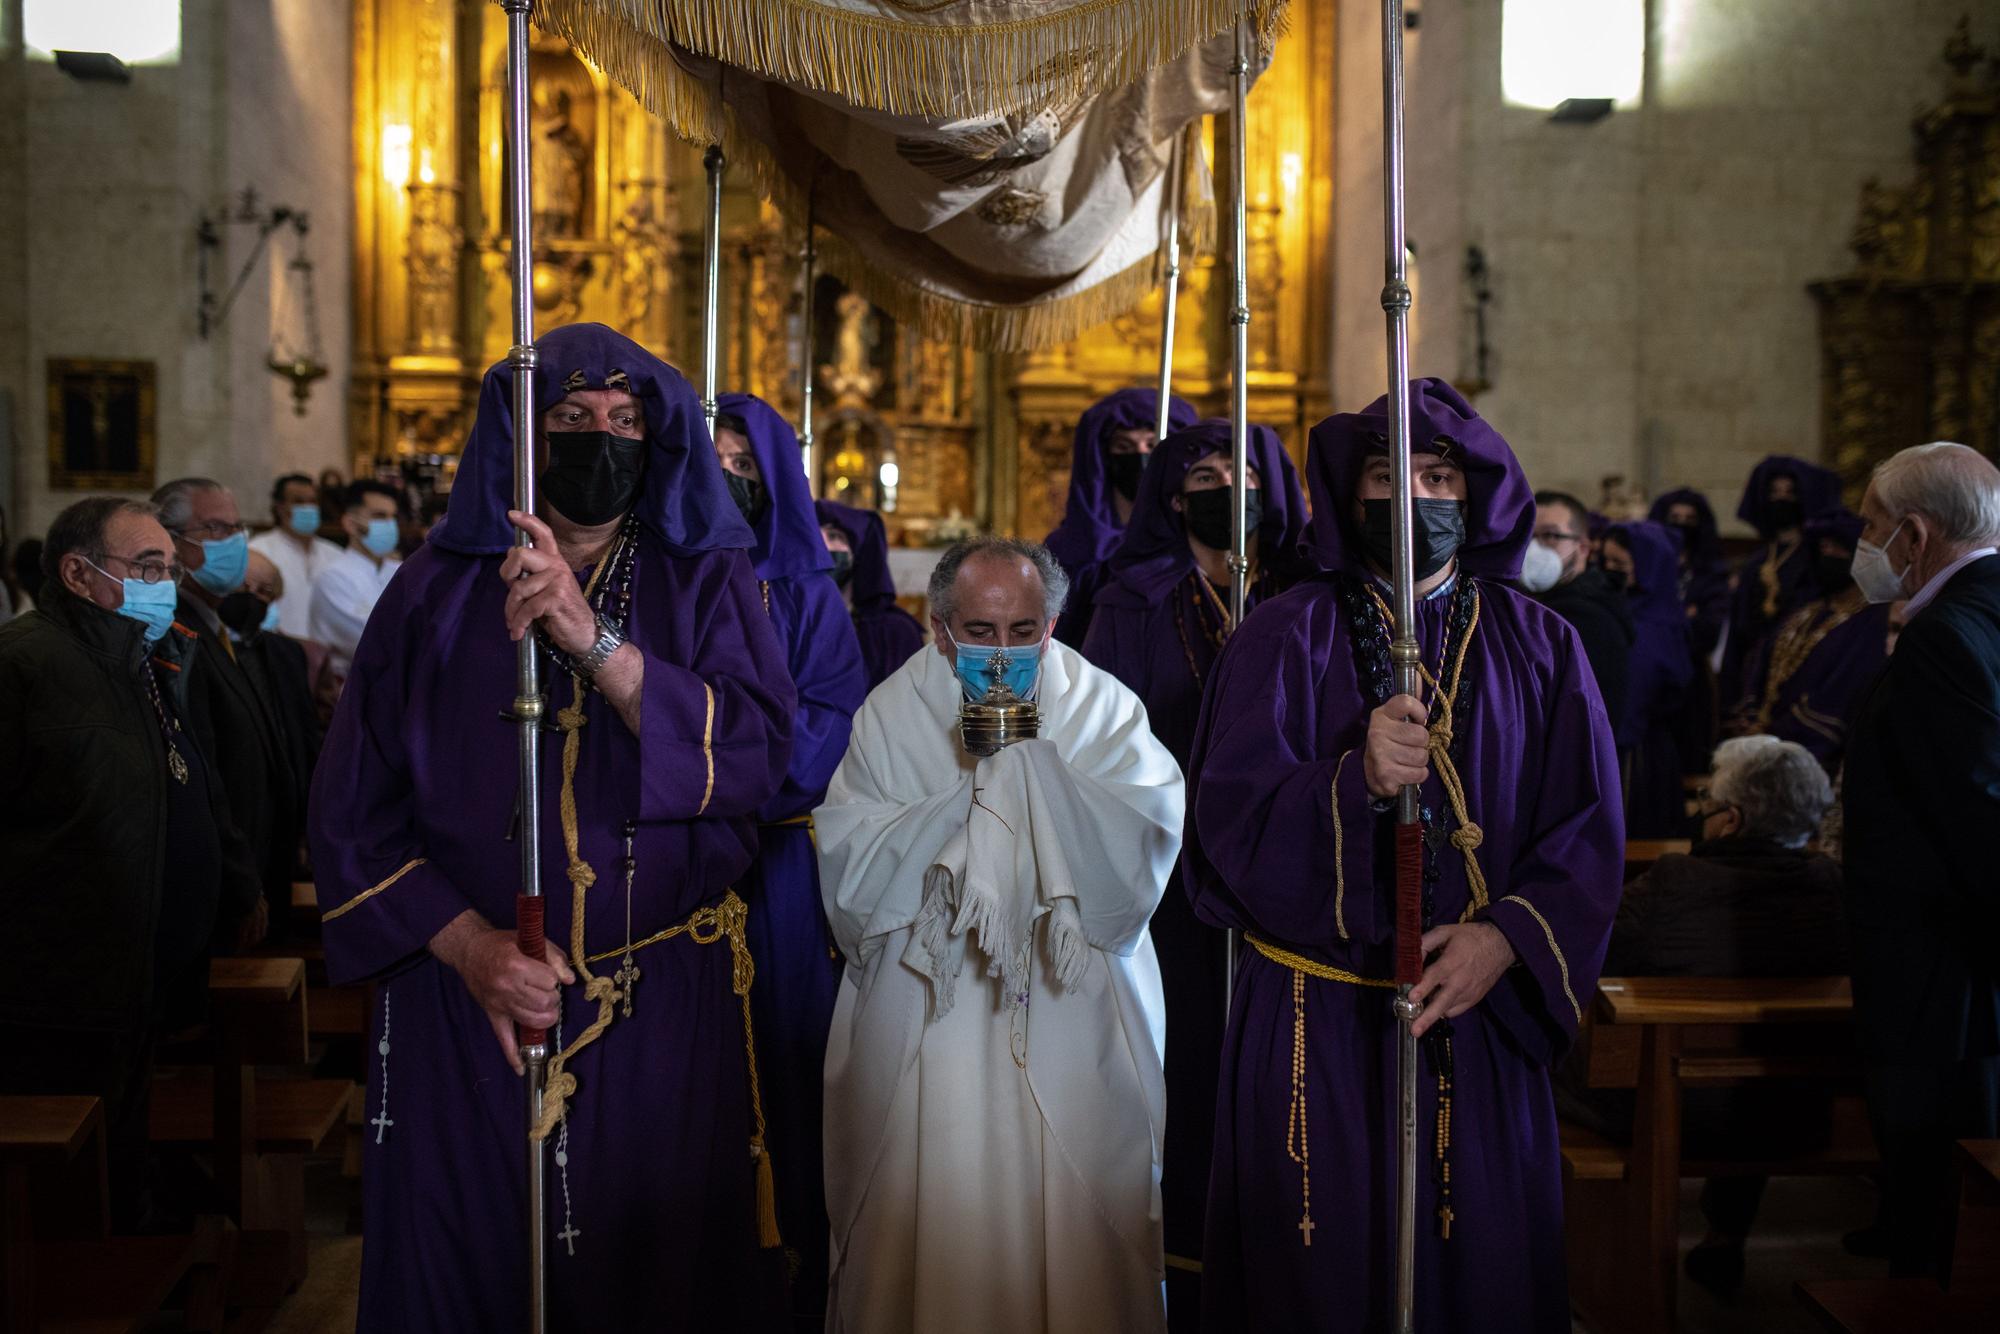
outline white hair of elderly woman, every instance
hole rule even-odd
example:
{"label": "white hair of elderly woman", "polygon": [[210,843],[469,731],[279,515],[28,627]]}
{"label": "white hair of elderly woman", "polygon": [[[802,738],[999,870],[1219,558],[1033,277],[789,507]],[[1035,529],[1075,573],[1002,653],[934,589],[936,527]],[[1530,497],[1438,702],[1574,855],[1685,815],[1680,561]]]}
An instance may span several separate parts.
{"label": "white hair of elderly woman", "polygon": [[1790,849],[1803,847],[1817,830],[1833,799],[1831,785],[1821,764],[1800,744],[1761,734],[1725,739],[1713,754],[1713,772],[1707,788],[1711,799],[1739,810],[1742,836],[1768,839]]}
{"label": "white hair of elderly woman", "polygon": [[1903,449],[1877,466],[1870,480],[1878,503],[1895,521],[1914,512],[1928,519],[1940,542],[1963,551],[2000,543],[2000,468],[1977,451],[1962,444],[1940,441]]}

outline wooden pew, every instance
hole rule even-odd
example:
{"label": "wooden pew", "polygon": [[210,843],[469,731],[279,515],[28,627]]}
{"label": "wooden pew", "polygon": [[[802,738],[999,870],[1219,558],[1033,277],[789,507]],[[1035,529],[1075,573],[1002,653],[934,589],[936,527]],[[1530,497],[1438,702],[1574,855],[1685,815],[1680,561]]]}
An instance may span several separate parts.
{"label": "wooden pew", "polygon": [[350,1082],[258,1073],[258,1067],[303,1067],[308,1059],[309,1016],[304,963],[298,959],[239,957],[213,960],[209,984],[213,1046],[211,1070],[162,1068],[155,1078],[149,1130],[153,1142],[210,1148],[218,1195],[243,1231],[239,1244],[238,1286],[231,1293],[232,1305],[271,1308],[304,1277],[306,1268],[303,1174],[304,1158],[325,1148],[343,1120]]}
{"label": "wooden pew", "polygon": [[1624,881],[1628,883],[1648,869],[1663,856],[1669,854],[1685,854],[1690,851],[1691,841],[1687,839],[1657,839],[1653,840],[1629,840],[1626,846],[1624,866]]}
{"label": "wooden pew", "polygon": [[[1765,1175],[1861,1171],[1875,1160],[1857,1099],[1836,1103],[1833,1141],[1828,1148],[1779,1160],[1692,1161],[1683,1156],[1682,1091],[1686,1087],[1739,1085],[1762,1080],[1851,1079],[1859,1072],[1844,1037],[1852,1006],[1848,979],[1603,978],[1590,1017],[1591,1086],[1632,1088],[1636,1097],[1630,1150],[1572,1126],[1561,1127],[1568,1236],[1576,1303],[1593,1326],[1661,1334],[1672,1329],[1679,1261],[1679,1184],[1682,1176]],[[1744,1046],[1743,1034],[1769,1025],[1824,1026],[1832,1046],[1791,1038],[1782,1057]]]}
{"label": "wooden pew", "polygon": [[1924,1278],[1877,1278],[1800,1282],[1794,1289],[1801,1302],[1834,1334],[1988,1334],[2000,1327],[2000,1141],[1960,1141],[1957,1148],[1963,1178],[1949,1292]]}
{"label": "wooden pew", "polygon": [[[49,1334],[123,1334],[148,1327],[172,1293],[198,1264],[217,1269],[226,1261],[221,1230],[212,1223],[184,1236],[110,1237],[103,1113],[99,1099],[87,1096],[0,1096],[0,1176],[4,1176],[4,1222],[0,1222],[0,1331]],[[191,1297],[183,1329],[218,1329],[220,1311]]]}

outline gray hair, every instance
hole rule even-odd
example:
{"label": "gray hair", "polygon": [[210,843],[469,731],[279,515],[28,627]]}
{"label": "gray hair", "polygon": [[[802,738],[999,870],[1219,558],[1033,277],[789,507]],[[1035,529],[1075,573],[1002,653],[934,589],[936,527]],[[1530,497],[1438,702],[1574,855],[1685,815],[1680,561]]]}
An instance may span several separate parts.
{"label": "gray hair", "polygon": [[157,511],[151,503],[119,497],[99,496],[76,501],[59,513],[48,529],[42,550],[41,572],[48,587],[59,586],[61,561],[67,554],[78,553],[95,563],[106,557],[105,534],[114,519],[125,513],[157,518]]}
{"label": "gray hair", "polygon": [[186,528],[191,521],[194,496],[205,492],[226,490],[220,482],[205,477],[187,477],[168,482],[153,493],[151,503],[157,510],[160,521],[169,532],[178,534]]}
{"label": "gray hair", "polygon": [[1833,799],[1831,786],[1823,767],[1803,746],[1765,734],[1727,739],[1715,750],[1709,792],[1712,799],[1736,807],[1742,814],[1742,834],[1769,839],[1789,848],[1802,847],[1817,830]]}
{"label": "gray hair", "polygon": [[1929,520],[1940,540],[1955,547],[1973,548],[2000,543],[2000,469],[1977,451],[1961,444],[1941,441],[1903,449],[1876,467],[1871,479],[1877,501],[1894,521],[1914,512]]}
{"label": "gray hair", "polygon": [[946,550],[931,575],[927,590],[931,613],[947,623],[957,610],[956,582],[962,566],[972,557],[991,556],[1017,559],[1031,563],[1039,574],[1043,588],[1044,619],[1052,619],[1061,613],[1067,600],[1070,584],[1068,575],[1050,552],[1041,544],[1021,539],[993,536],[980,536],[959,542]]}

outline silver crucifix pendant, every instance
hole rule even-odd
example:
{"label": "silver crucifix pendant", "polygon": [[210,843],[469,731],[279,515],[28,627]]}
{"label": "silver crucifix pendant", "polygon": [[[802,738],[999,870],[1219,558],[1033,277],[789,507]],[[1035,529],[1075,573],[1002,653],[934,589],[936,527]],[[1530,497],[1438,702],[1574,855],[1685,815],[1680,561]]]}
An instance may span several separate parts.
{"label": "silver crucifix pendant", "polygon": [[629,1018],[633,1015],[633,994],[635,986],[641,975],[641,970],[636,966],[630,953],[626,953],[620,967],[613,976],[613,980],[619,989],[622,996],[622,1012],[624,1017]]}

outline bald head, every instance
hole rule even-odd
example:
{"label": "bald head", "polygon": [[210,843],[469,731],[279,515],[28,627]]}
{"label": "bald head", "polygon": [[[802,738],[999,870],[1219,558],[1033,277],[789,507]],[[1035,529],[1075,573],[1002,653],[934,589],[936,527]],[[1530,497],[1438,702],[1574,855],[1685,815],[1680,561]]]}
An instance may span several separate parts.
{"label": "bald head", "polygon": [[249,551],[244,584],[245,589],[267,603],[275,602],[283,598],[284,588],[282,575],[274,563],[260,551],[253,548]]}
{"label": "bald head", "polygon": [[950,643],[1010,647],[1039,642],[1048,636],[1068,594],[1068,578],[1053,556],[1039,544],[1008,538],[982,537],[949,548],[934,571],[928,588],[936,643],[951,658]]}

